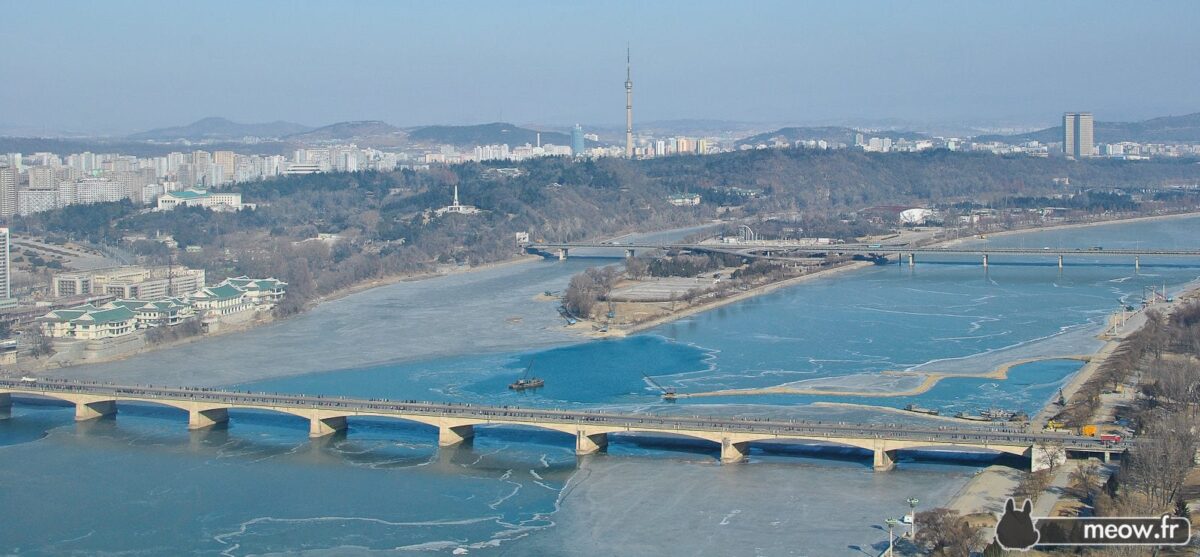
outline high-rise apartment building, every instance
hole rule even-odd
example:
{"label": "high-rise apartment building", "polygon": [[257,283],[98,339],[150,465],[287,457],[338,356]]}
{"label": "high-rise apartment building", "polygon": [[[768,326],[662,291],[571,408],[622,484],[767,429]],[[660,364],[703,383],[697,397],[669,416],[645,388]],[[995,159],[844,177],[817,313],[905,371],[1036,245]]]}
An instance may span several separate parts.
{"label": "high-rise apartment building", "polygon": [[583,131],[580,125],[576,124],[572,130],[571,136],[572,144],[572,154],[575,156],[583,156],[585,153],[585,140]]}
{"label": "high-rise apartment building", "polygon": [[15,214],[17,210],[17,188],[18,172],[16,168],[11,166],[0,167],[0,218],[8,218]]}
{"label": "high-rise apartment building", "polygon": [[1094,145],[1093,130],[1093,115],[1089,113],[1065,113],[1063,117],[1063,151],[1066,156],[1078,159],[1091,157]]}
{"label": "high-rise apartment building", "polygon": [[29,187],[32,189],[52,189],[57,187],[57,177],[55,168],[48,166],[35,166],[28,169]]}
{"label": "high-rise apartment building", "polygon": [[10,308],[17,305],[17,300],[11,297],[11,292],[10,287],[11,281],[10,262],[10,237],[9,228],[0,228],[0,308]]}
{"label": "high-rise apartment building", "polygon": [[219,178],[220,183],[228,183],[233,181],[234,171],[236,167],[236,154],[231,151],[217,151],[213,153],[213,163],[221,166],[222,174]]}

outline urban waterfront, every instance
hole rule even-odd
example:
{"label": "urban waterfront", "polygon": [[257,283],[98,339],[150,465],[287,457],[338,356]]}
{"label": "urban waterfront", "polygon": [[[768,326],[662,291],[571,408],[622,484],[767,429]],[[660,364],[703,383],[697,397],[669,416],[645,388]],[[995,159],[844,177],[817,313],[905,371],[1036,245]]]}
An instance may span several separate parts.
{"label": "urban waterfront", "polygon": [[[895,471],[877,475],[862,451],[777,445],[755,446],[746,465],[718,465],[715,447],[703,442],[615,437],[606,454],[576,459],[567,435],[512,428],[481,428],[470,446],[438,450],[432,428],[365,419],[352,421],[347,435],[309,442],[304,420],[250,412],[236,413],[229,430],[186,433],[179,412],[150,407],[123,407],[118,420],[76,424],[69,408],[18,404],[0,427],[3,508],[18,509],[0,528],[1,551],[30,554],[156,554],[179,548],[201,554],[447,553],[460,547],[474,554],[592,554],[602,539],[629,554],[661,554],[664,546],[686,553],[827,555],[872,553],[887,536],[881,520],[904,513],[910,495],[931,506],[946,502],[990,456],[954,461],[906,454]],[[864,407],[917,404],[950,412],[998,406],[1032,413],[1050,399],[1080,363],[1054,359],[1015,366],[1006,380],[952,377],[913,397],[768,395],[705,397],[664,404],[642,372],[685,393],[791,384],[877,393],[914,387],[921,376],[879,375],[886,370],[982,374],[1008,361],[1089,353],[1100,346],[1094,338],[1120,302],[1137,305],[1147,285],[1177,289],[1200,275],[1188,262],[1143,258],[1140,266],[1081,254],[1060,271],[1053,260],[1035,257],[996,259],[988,269],[959,258],[875,267],[822,279],[693,316],[626,339],[586,342],[560,331],[552,305],[530,301],[540,291],[560,289],[570,275],[601,260],[532,263],[384,287],[323,305],[309,314],[241,335],[184,346],[185,362],[155,352],[112,364],[68,370],[74,376],[129,378],[162,384],[187,383],[215,369],[209,382],[253,390],[572,408],[592,408],[882,422],[919,418]],[[1200,229],[1200,217],[1031,233],[991,239],[989,245],[1077,247],[1187,247]],[[504,386],[531,364],[548,385],[534,393],[510,393]],[[260,361],[240,362],[239,343],[260,347]],[[447,352],[421,352],[436,340]]]}

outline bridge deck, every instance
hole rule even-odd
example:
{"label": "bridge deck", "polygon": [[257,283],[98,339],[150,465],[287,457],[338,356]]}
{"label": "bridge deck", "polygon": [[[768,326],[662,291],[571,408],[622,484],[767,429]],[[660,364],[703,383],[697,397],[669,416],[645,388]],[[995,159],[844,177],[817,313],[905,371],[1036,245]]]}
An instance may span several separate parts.
{"label": "bridge deck", "polygon": [[1102,249],[1048,247],[1026,248],[969,246],[953,247],[921,247],[898,245],[882,245],[875,247],[868,245],[848,244],[814,245],[810,244],[768,243],[703,244],[691,243],[666,244],[648,243],[593,243],[583,242],[563,243],[536,242],[523,245],[527,249],[542,250],[571,249],[650,249],[735,252],[742,251],[785,251],[811,253],[888,254],[1005,255],[1048,255],[1125,256],[1200,257],[1200,250],[1153,248],[1132,248]]}
{"label": "bridge deck", "polygon": [[697,432],[750,435],[757,438],[802,439],[827,438],[927,442],[931,444],[1012,447],[1027,447],[1044,443],[1055,443],[1074,451],[1119,452],[1129,446],[1128,442],[1116,444],[1106,443],[1095,438],[1057,433],[1029,433],[1016,428],[858,424],[839,422],[765,420],[737,418],[581,411],[335,397],[227,391],[179,387],[132,386],[57,380],[41,380],[34,382],[0,379],[0,393],[39,395],[57,398],[82,395],[99,399],[203,404],[228,408],[261,408],[286,409],[295,413],[318,410],[332,416],[393,416],[400,419],[419,417],[478,421],[482,423],[538,426],[561,430],[565,427],[686,434]]}

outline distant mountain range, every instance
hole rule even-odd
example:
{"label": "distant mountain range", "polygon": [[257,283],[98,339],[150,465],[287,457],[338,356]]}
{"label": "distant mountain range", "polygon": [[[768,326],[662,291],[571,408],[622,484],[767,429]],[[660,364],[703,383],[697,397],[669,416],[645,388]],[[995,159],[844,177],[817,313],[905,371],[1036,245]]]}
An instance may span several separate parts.
{"label": "distant mountain range", "polygon": [[[360,121],[342,122],[315,128],[287,122],[277,122],[261,124],[240,124],[221,118],[207,118],[188,125],[156,129],[131,135],[125,139],[132,141],[172,141],[177,140],[206,141],[234,140],[249,136],[278,139],[285,142],[300,144],[344,142],[354,142],[362,146],[385,148],[416,144],[466,146],[496,144],[522,145],[526,143],[537,144],[539,131],[505,123],[457,126],[424,126],[405,130],[381,121]],[[542,144],[570,145],[570,134],[551,131],[540,131]]]}
{"label": "distant mountain range", "polygon": [[856,130],[852,128],[836,126],[824,127],[788,127],[769,132],[758,134],[739,140],[736,145],[746,145],[771,144],[777,140],[785,141],[789,143],[811,140],[815,141],[824,140],[831,143],[843,143],[847,145],[853,145],[855,141],[855,135],[862,132],[865,137],[874,137],[889,138],[893,140],[904,139],[919,139],[928,137],[921,133],[905,131],[880,131],[868,132]]}
{"label": "distant mountain range", "polygon": [[400,146],[406,144],[408,135],[404,130],[381,121],[361,121],[341,122],[285,136],[283,140],[304,143],[337,142],[351,141],[364,146],[380,148]]}
{"label": "distant mountain range", "polygon": [[[1094,139],[1096,143],[1107,143],[1125,141],[1145,143],[1200,142],[1200,112],[1185,115],[1161,117],[1139,122],[1110,122],[1098,121],[1094,122]],[[1007,143],[1019,143],[1031,141],[1037,141],[1045,143],[1061,142],[1063,135],[1062,125],[1022,134],[1010,135],[988,135],[976,137],[977,141],[999,141]]]}
{"label": "distant mountain range", "polygon": [[280,138],[309,131],[310,127],[295,123],[280,121],[267,123],[247,124],[238,123],[219,117],[208,117],[184,126],[160,128],[133,134],[126,138],[131,140],[170,141],[183,139],[195,141],[204,140],[234,140],[249,136],[264,138]]}
{"label": "distant mountain range", "polygon": [[[408,134],[412,143],[445,144],[460,146],[502,144],[513,146],[526,144],[537,145],[539,131],[520,127],[509,123],[490,123],[489,124],[458,126],[427,126],[414,129]],[[559,132],[541,131],[541,143],[570,146],[570,135]]]}

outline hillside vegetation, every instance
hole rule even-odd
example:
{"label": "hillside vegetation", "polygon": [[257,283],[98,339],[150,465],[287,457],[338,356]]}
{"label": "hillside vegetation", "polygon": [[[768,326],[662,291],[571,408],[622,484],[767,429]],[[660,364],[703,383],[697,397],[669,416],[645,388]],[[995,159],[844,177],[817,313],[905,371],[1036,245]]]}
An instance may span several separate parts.
{"label": "hillside vegetation", "polygon": [[[311,298],[382,276],[429,271],[440,265],[477,264],[504,259],[518,252],[514,234],[527,231],[534,240],[569,241],[598,238],[633,230],[648,230],[710,222],[718,216],[718,202],[732,206],[732,216],[786,212],[828,219],[872,205],[925,205],[935,202],[976,202],[1064,193],[1051,178],[1070,177],[1072,187],[1142,187],[1176,183],[1200,183],[1200,166],[1176,161],[1071,161],[940,152],[913,154],[873,154],[850,151],[759,150],[703,157],[693,156],[648,160],[543,158],[520,163],[521,176],[499,178],[484,165],[468,164],[428,171],[366,172],[283,177],[235,186],[258,210],[219,214],[200,208],[183,208],[168,212],[141,211],[128,202],[75,206],[16,219],[12,226],[18,231],[116,245],[128,237],[145,236],[127,246],[152,262],[165,262],[172,257],[167,247],[153,238],[171,235],[180,246],[200,246],[200,253],[175,253],[178,262],[206,268],[214,278],[231,275],[274,276],[292,284],[290,303],[283,311],[295,311]],[[482,214],[436,216],[431,210],[449,204],[456,184],[463,203],[480,207]],[[680,192],[698,193],[707,201],[696,207],[677,207],[667,203],[667,195]],[[727,192],[734,187],[761,191],[757,197],[740,198]],[[839,224],[828,227],[830,235],[851,229]],[[318,233],[337,235],[337,239],[316,240]]]}

